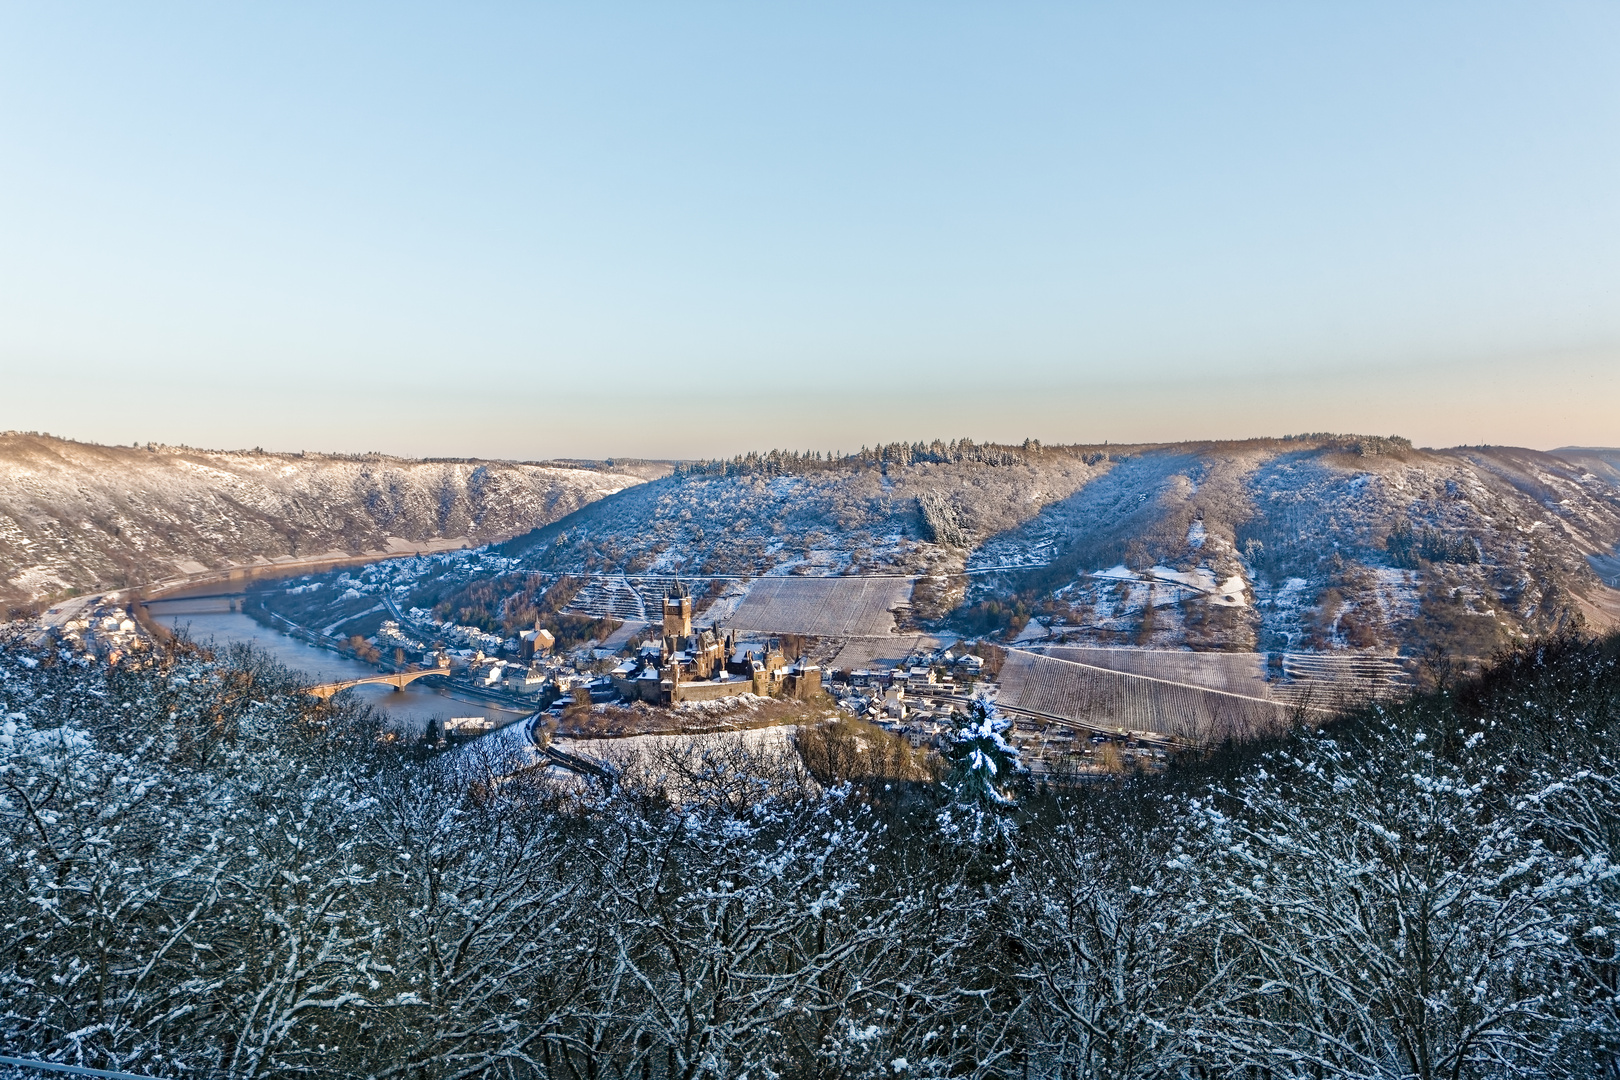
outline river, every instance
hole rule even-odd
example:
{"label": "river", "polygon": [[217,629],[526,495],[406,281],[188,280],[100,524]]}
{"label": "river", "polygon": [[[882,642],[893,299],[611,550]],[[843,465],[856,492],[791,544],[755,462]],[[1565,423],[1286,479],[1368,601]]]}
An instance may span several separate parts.
{"label": "river", "polygon": [[[319,648],[259,623],[242,612],[228,610],[229,602],[223,599],[153,601],[148,608],[154,620],[169,628],[185,629],[198,644],[242,642],[251,643],[281,663],[322,682],[333,682],[379,674],[378,669],[329,650]],[[409,733],[421,733],[431,719],[479,716],[502,724],[527,714],[480,702],[463,701],[419,682],[399,690],[386,686],[360,686],[348,691],[382,713],[392,726]]]}

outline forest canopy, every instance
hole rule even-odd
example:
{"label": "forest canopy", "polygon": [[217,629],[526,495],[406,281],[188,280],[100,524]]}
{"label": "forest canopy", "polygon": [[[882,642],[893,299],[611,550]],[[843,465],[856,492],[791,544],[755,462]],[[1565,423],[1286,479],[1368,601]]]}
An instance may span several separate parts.
{"label": "forest canopy", "polygon": [[1617,1008],[1620,642],[1561,637],[1505,653],[1476,681],[1181,765],[1168,774],[1061,792],[1030,787],[998,741],[993,715],[980,716],[940,781],[869,775],[833,784],[822,745],[820,775],[749,759],[744,749],[692,756],[660,786],[589,787],[500,771],[470,748],[436,757],[396,742],[356,705],[308,699],[293,676],[249,651],[214,657],[182,645],[143,667],[109,668],[9,639],[0,650],[0,820],[5,920],[0,927],[0,1042],[13,1053],[159,1076],[635,1076],[1550,1077],[1614,1075],[1620,1026]]}

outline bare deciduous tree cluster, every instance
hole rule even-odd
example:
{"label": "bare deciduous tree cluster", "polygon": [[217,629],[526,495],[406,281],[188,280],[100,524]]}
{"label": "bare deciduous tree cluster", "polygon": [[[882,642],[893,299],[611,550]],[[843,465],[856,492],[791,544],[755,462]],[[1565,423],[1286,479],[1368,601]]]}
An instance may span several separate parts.
{"label": "bare deciduous tree cluster", "polygon": [[764,784],[745,752],[670,758],[663,782],[615,790],[481,770],[477,755],[414,756],[346,707],[310,703],[283,672],[246,653],[218,660],[178,651],[142,670],[107,669],[11,643],[0,651],[0,891],[0,1044],[60,1061],[169,1076],[582,1077],[904,1076],[1207,1077],[1615,1076],[1620,768],[1618,646],[1566,640],[1508,656],[1471,687],[1222,753],[1171,776],[1069,793],[978,801],[946,782],[828,786],[778,762]]}

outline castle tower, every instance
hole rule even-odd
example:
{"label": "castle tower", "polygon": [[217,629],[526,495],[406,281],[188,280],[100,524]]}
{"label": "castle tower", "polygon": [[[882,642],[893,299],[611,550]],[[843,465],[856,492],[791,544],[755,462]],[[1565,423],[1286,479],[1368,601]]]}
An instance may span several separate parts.
{"label": "castle tower", "polygon": [[692,633],[692,599],[689,591],[678,579],[670,588],[664,600],[663,613],[664,637],[689,637]]}

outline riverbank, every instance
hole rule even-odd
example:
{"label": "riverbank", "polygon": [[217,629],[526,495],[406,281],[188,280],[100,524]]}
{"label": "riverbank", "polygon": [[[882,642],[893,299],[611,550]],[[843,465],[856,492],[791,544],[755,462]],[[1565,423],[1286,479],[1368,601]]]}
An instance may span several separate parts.
{"label": "riverbank", "polygon": [[[196,643],[221,647],[239,643],[252,645],[279,662],[310,677],[315,682],[339,682],[376,675],[380,669],[254,619],[249,613],[229,609],[229,597],[156,601],[149,607],[151,619],[171,631],[184,630]],[[431,721],[480,716],[502,725],[532,712],[499,702],[417,683],[398,690],[387,686],[360,686],[347,691],[385,715],[391,725],[408,734],[424,732]]]}

